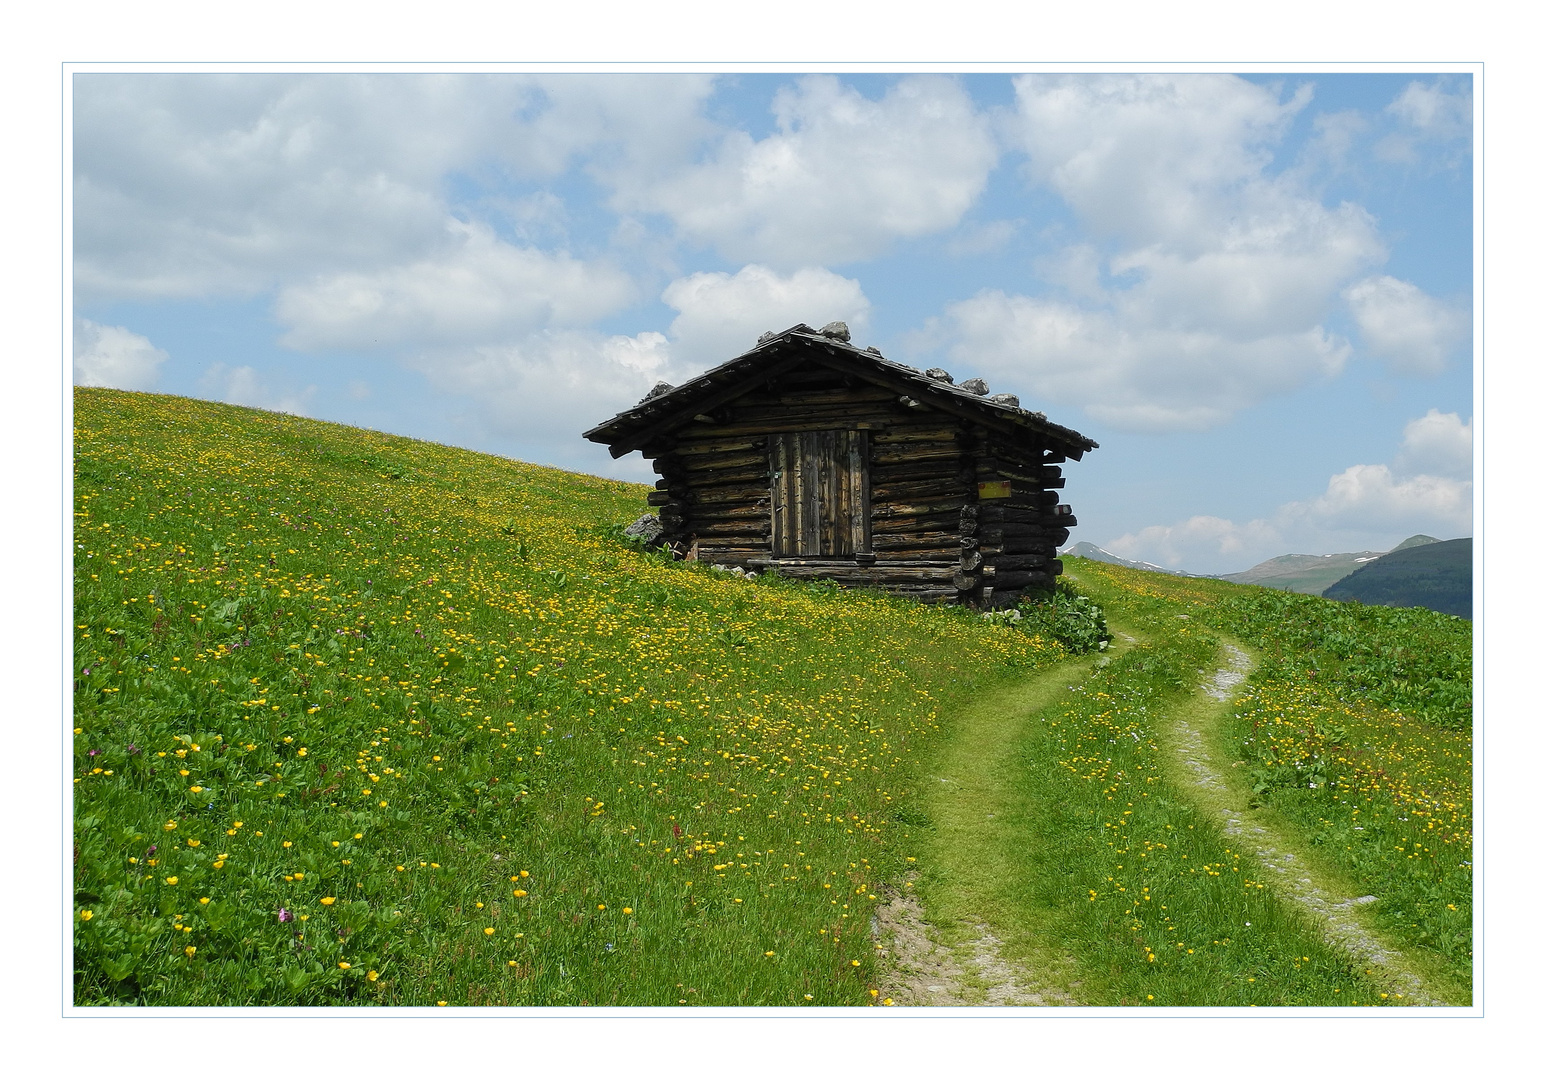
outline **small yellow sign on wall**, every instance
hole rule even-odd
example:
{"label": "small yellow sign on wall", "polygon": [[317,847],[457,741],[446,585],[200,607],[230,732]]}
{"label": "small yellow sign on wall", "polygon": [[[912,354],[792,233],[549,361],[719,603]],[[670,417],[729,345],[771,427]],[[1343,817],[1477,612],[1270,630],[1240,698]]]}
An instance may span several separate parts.
{"label": "small yellow sign on wall", "polygon": [[1011,497],[1011,482],[1006,480],[999,481],[986,481],[978,483],[978,500],[995,499],[1002,499]]}

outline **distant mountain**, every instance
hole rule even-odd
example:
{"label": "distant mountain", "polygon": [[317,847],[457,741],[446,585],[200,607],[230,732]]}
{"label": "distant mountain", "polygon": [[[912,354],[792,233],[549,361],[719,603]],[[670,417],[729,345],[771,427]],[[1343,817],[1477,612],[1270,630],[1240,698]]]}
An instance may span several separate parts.
{"label": "distant mountain", "polygon": [[1405,544],[1373,562],[1367,564],[1326,588],[1322,595],[1337,600],[1357,600],[1365,604],[1398,607],[1421,607],[1470,619],[1472,614],[1472,538],[1443,541],[1422,537],[1430,542],[1411,547]]}
{"label": "distant mountain", "polygon": [[1392,554],[1440,543],[1435,537],[1418,534],[1407,538],[1388,553],[1369,551],[1320,555],[1291,554],[1267,560],[1245,571],[1218,576],[1223,580],[1245,584],[1251,584],[1314,595],[1325,595],[1330,586],[1364,567]]}
{"label": "distant mountain", "polygon": [[1257,584],[1272,588],[1320,596],[1327,587],[1363,566],[1380,558],[1382,552],[1364,551],[1363,552],[1320,555],[1290,554],[1269,559],[1243,572],[1220,575],[1222,580],[1245,584]]}
{"label": "distant mountain", "polygon": [[1060,554],[1074,556],[1135,569],[1188,577],[1201,576],[1164,567],[1153,563],[1127,560],[1088,542],[1079,542],[1064,550]]}

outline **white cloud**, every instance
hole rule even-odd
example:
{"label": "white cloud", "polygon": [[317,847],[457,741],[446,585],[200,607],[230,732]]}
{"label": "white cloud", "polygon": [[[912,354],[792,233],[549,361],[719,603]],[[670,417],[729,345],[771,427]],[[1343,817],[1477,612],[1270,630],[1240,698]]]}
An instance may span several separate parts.
{"label": "white cloud", "polygon": [[839,318],[862,330],[869,306],[858,283],[823,269],[807,269],[784,275],[753,264],[733,274],[703,273],[673,281],[661,298],[678,312],[667,335],[649,330],[632,336],[604,334],[579,327],[552,326],[460,347],[427,348],[410,357],[409,364],[429,376],[436,388],[469,399],[478,426],[539,456],[550,455],[553,443],[572,442],[579,433],[636,404],[658,380],[677,384],[753,347],[763,330],[781,330],[801,321],[818,325]]}
{"label": "white cloud", "polygon": [[1473,485],[1471,479],[1471,424],[1455,414],[1432,411],[1407,423],[1395,464],[1356,464],[1331,477],[1321,495],[1281,505],[1269,517],[1242,524],[1211,516],[1196,516],[1177,524],[1150,526],[1103,544],[1107,549],[1128,559],[1151,561],[1172,568],[1211,573],[1239,571],[1278,554],[1321,554],[1340,551],[1382,550],[1417,532],[1446,537],[1471,534],[1473,523]]}
{"label": "white cloud", "polygon": [[550,454],[549,446],[576,442],[579,433],[634,405],[658,381],[672,376],[669,344],[663,334],[647,332],[632,336],[608,336],[586,330],[555,330],[535,333],[513,342],[462,349],[426,352],[409,361],[440,389],[469,398],[481,428],[526,447],[544,447],[541,454]]}
{"label": "white cloud", "polygon": [[720,272],[694,274],[670,283],[661,298],[678,312],[670,327],[674,354],[683,364],[703,368],[723,362],[754,347],[760,334],[768,330],[781,331],[802,322],[817,328],[831,321],[845,321],[856,341],[862,343],[870,306],[859,282],[820,268],[805,268],[784,276],[764,266],[751,264],[732,275]]}
{"label": "white cloud", "polygon": [[486,227],[450,222],[446,249],[427,259],[368,272],[350,271],[287,287],[280,292],[275,312],[287,329],[282,342],[297,349],[435,346],[505,340],[541,329],[578,326],[612,313],[635,299],[631,280],[618,269],[503,243]]}
{"label": "white cloud", "polygon": [[1053,402],[1075,404],[1117,427],[1159,431],[1210,427],[1265,398],[1341,372],[1349,347],[1323,325],[1342,287],[1385,256],[1370,214],[1355,205],[1322,206],[1292,173],[1271,174],[1272,150],[1310,96],[1306,87],[1285,102],[1278,91],[1228,75],[1069,77],[1036,75],[1015,79],[1018,110],[1007,132],[1028,153],[1027,176],[1061,195],[1095,239],[1038,262],[1039,271],[1065,298],[1014,296],[990,290],[952,306],[940,324],[955,363],[980,366],[1018,392],[1023,386]]}
{"label": "white cloud", "polygon": [[[1210,573],[1219,565],[1242,569],[1259,561],[1252,553],[1265,550],[1277,553],[1283,542],[1277,529],[1265,521],[1259,520],[1240,525],[1228,520],[1210,516],[1196,516],[1172,526],[1150,526],[1102,545],[1108,550],[1128,560],[1152,562],[1169,568],[1201,572],[1198,568],[1205,566]],[[1242,565],[1244,559],[1252,560]]]}
{"label": "white cloud", "polygon": [[1434,375],[1442,370],[1448,358],[1463,341],[1469,328],[1467,314],[1430,296],[1413,284],[1385,275],[1365,279],[1345,289],[1342,295],[1351,308],[1363,339],[1374,353],[1385,358],[1394,371],[1416,375]]}
{"label": "white cloud", "polygon": [[1414,81],[1407,84],[1384,111],[1399,125],[1398,129],[1379,141],[1375,147],[1375,155],[1383,160],[1405,164],[1415,164],[1420,160],[1424,147],[1439,147],[1442,163],[1453,166],[1463,159],[1468,148],[1472,130],[1473,100],[1468,80],[1461,80],[1456,90],[1457,80],[1441,78],[1430,82]]}
{"label": "white cloud", "polygon": [[[492,172],[539,181],[554,178],[581,155],[597,169],[654,174],[687,157],[691,146],[713,130],[700,114],[714,81],[705,75],[656,76],[80,74],[74,77],[74,183],[75,285],[79,297],[92,300],[257,294],[277,284],[346,272],[366,273],[434,256],[444,245],[449,175]],[[530,205],[512,207],[551,224],[560,210],[538,193]]]}
{"label": "white cloud", "polygon": [[1355,465],[1330,479],[1325,493],[1308,503],[1294,503],[1280,510],[1280,516],[1288,520],[1303,519],[1317,528],[1328,530],[1393,530],[1409,532],[1469,530],[1472,520],[1472,481],[1420,474],[1401,479],[1386,464],[1373,465]]}
{"label": "white cloud", "polygon": [[1473,428],[1471,420],[1461,421],[1457,413],[1443,413],[1431,408],[1425,416],[1411,421],[1405,426],[1401,448],[1396,460],[1397,468],[1405,475],[1427,474],[1456,479],[1469,479],[1473,472]]}
{"label": "white cloud", "polygon": [[160,365],[169,357],[165,351],[155,346],[145,337],[120,326],[106,326],[84,319],[76,319],[72,343],[74,384],[80,386],[108,387],[125,390],[150,390],[156,386]]}
{"label": "white cloud", "polygon": [[1263,171],[1271,161],[1270,145],[1280,139],[1290,121],[1309,101],[1308,87],[1283,103],[1275,91],[1232,76],[1190,75],[1073,76],[1027,75],[1015,79],[1018,113],[1009,133],[1029,154],[1028,175],[1057,192],[1097,233],[1140,245],[1163,243],[1188,253],[1208,250],[1232,224],[1233,210],[1281,212],[1286,192],[1275,190]]}
{"label": "white cloud", "polygon": [[968,94],[954,81],[938,77],[913,77],[900,80],[875,102],[830,76],[811,76],[779,92],[773,104],[778,130],[760,141],[739,130],[724,136],[711,161],[632,184],[621,178],[617,204],[623,211],[667,213],[685,240],[715,248],[728,257],[790,267],[846,261],[880,254],[894,239],[920,236],[953,227],[982,191],[998,155],[986,118],[976,111]]}
{"label": "white cloud", "polygon": [[309,415],[309,407],[317,392],[315,384],[300,390],[276,390],[265,381],[254,367],[246,365],[231,367],[217,362],[209,367],[201,377],[200,383],[203,390],[222,402],[301,416]]}
{"label": "white cloud", "polygon": [[1032,399],[1077,404],[1096,419],[1130,431],[1206,430],[1265,397],[1339,372],[1349,352],[1345,343],[1316,326],[1294,333],[1235,339],[1216,332],[1147,325],[1124,319],[1119,312],[1090,310],[1059,301],[1008,295],[995,290],[951,306],[947,311],[953,369],[986,376],[993,385],[1022,394],[1028,405]]}

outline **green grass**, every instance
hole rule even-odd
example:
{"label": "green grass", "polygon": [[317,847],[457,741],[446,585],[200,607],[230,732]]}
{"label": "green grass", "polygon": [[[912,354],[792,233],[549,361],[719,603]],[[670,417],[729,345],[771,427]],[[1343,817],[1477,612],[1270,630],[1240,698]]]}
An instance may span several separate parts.
{"label": "green grass", "polygon": [[1299,848],[1361,893],[1379,898],[1367,909],[1373,925],[1424,969],[1465,994],[1471,983],[1472,952],[1471,627],[1466,620],[1425,610],[1366,607],[1261,588],[1143,575],[1082,560],[1071,568],[1098,601],[1159,635],[1186,615],[1189,623],[1234,636],[1256,652],[1259,665],[1218,728],[1219,755],[1239,767],[1250,801],[1294,834]]}
{"label": "green grass", "polygon": [[970,916],[1013,928],[1004,945],[1095,1004],[1371,1003],[1377,988],[1307,929],[1160,766],[1158,721],[1192,693],[1221,633],[1247,640],[1263,659],[1254,688],[1223,733],[1264,803],[1340,871],[1382,897],[1374,918],[1404,945],[1427,950],[1462,982],[1469,972],[1469,637],[1452,620],[1069,561],[1114,624],[1144,637],[1103,665],[1001,620],[816,584],[738,577],[649,555],[619,541],[616,528],[644,510],[644,488],[302,419],[168,397],[81,389],[75,397],[75,999],[79,1004],[852,1005],[872,1003],[878,974],[868,927],[880,889],[918,870],[920,891],[960,941]]}
{"label": "green grass", "polygon": [[[1004,942],[1000,953],[1068,991],[1081,1004],[1174,1006],[1367,1005],[1381,1002],[1381,988],[1347,957],[1324,942],[1308,922],[1277,899],[1248,855],[1234,848],[1186,791],[1170,779],[1160,742],[1164,716],[1188,701],[1202,667],[1212,663],[1218,643],[1205,633],[1173,628],[1162,639],[1119,650],[1105,664],[1078,663],[980,699],[965,711],[940,769],[951,782],[930,788],[931,832],[920,890],[929,911],[954,943],[971,941],[981,920]],[[1103,595],[1109,613],[1121,604]]]}
{"label": "green grass", "polygon": [[914,843],[898,818],[949,708],[995,678],[1063,660],[1061,647],[947,609],[777,580],[752,582],[633,551],[612,534],[643,509],[644,488],[306,420],[169,397],[82,390],[75,395],[75,999],[79,1004],[846,1005],[870,1003],[875,971],[868,927],[879,881],[899,880]]}

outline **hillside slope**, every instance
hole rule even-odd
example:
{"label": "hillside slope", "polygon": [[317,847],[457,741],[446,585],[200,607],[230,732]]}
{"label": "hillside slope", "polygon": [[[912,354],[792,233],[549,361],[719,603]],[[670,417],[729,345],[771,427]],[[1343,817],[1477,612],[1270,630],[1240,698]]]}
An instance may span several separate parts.
{"label": "hillside slope", "polygon": [[1361,568],[1327,588],[1322,595],[1330,599],[1355,600],[1367,604],[1391,607],[1420,607],[1469,619],[1472,614],[1472,538],[1463,538],[1396,550]]}
{"label": "hillside slope", "polygon": [[76,1002],[172,1005],[727,1005],[869,1004],[875,963],[867,931],[880,880],[899,880],[913,841],[898,818],[949,704],[1002,676],[1062,660],[1061,648],[950,609],[778,580],[748,581],[700,566],[667,562],[624,545],[618,527],[644,510],[644,487],[299,418],[173,397],[82,389],[75,392],[74,921]]}

